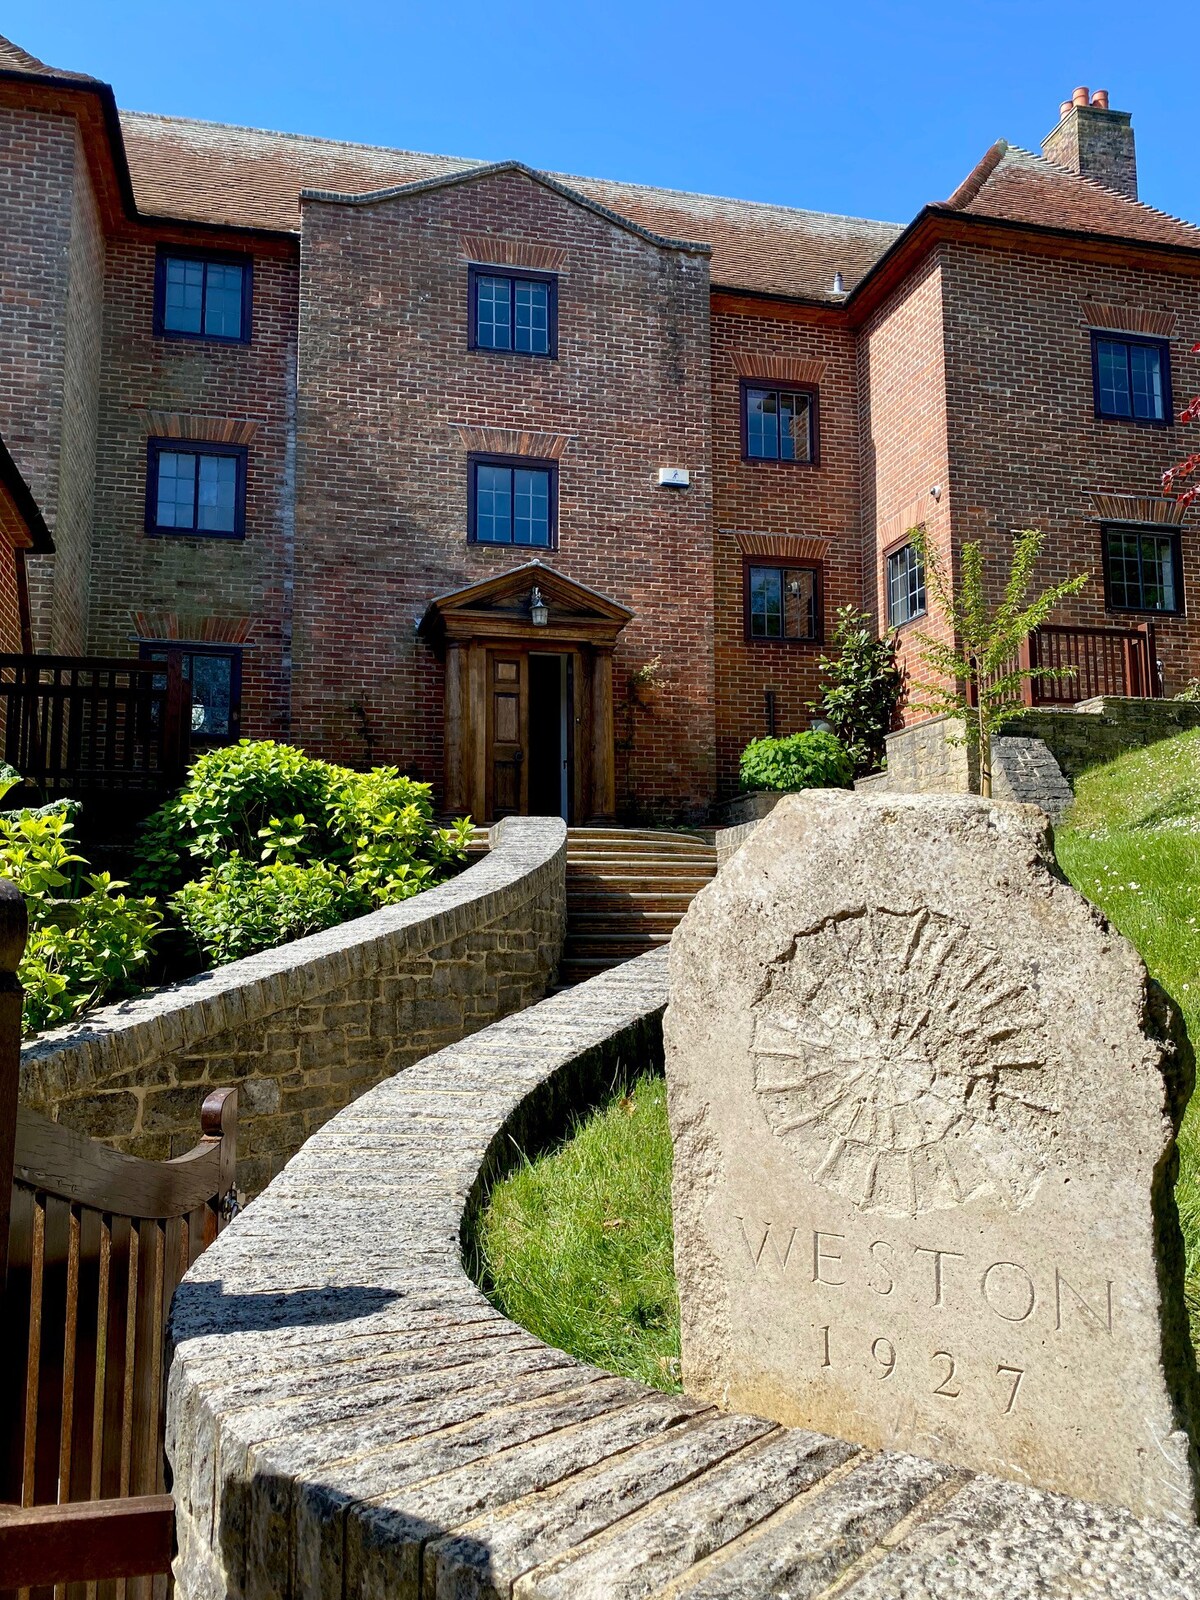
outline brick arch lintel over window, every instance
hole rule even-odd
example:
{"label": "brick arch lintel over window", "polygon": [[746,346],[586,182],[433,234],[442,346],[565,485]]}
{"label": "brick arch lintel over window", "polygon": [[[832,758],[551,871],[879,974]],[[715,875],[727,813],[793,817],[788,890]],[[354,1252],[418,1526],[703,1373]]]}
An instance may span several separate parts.
{"label": "brick arch lintel over window", "polygon": [[877,524],[877,544],[881,550],[892,546],[903,539],[912,529],[917,528],[927,531],[938,513],[945,513],[947,509],[947,493],[943,490],[939,499],[935,500],[929,492],[916,498]]}
{"label": "brick arch lintel over window", "polygon": [[242,646],[248,642],[254,626],[252,619],[178,613],[173,611],[131,611],[135,638],[142,640],[165,641],[177,640],[191,644],[224,644]]}
{"label": "brick arch lintel over window", "polygon": [[804,359],[772,353],[739,350],[733,352],[731,359],[736,374],[742,379],[765,380],[780,383],[820,386],[828,366],[824,360]]}
{"label": "brick arch lintel over window", "polygon": [[822,561],[827,558],[832,545],[831,539],[820,536],[733,531],[733,537],[743,555],[802,562]]}
{"label": "brick arch lintel over window", "polygon": [[178,439],[240,445],[248,445],[255,439],[259,426],[256,420],[240,418],[223,418],[175,413],[139,408],[139,413],[147,438]]}
{"label": "brick arch lintel over window", "polygon": [[546,460],[560,460],[574,436],[529,430],[452,424],[453,431],[467,452],[474,454],[525,456]]}
{"label": "brick arch lintel over window", "polygon": [[1186,507],[1177,504],[1174,499],[1159,497],[1144,497],[1094,492],[1091,497],[1094,518],[1102,521],[1143,524],[1182,525],[1186,515]]}
{"label": "brick arch lintel over window", "polygon": [[569,257],[565,247],[539,242],[515,240],[492,235],[464,234],[459,239],[460,254],[466,260],[476,264],[528,269],[533,271],[565,275],[569,273]]}
{"label": "brick arch lintel over window", "polygon": [[1125,304],[1114,304],[1083,300],[1079,303],[1084,326],[1102,330],[1117,331],[1169,339],[1175,334],[1178,318],[1173,312]]}

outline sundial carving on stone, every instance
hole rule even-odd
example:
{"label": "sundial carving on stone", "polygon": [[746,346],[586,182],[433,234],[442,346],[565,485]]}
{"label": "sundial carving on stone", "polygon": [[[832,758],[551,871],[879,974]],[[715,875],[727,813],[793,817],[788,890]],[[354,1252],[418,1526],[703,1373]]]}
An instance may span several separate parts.
{"label": "sundial carving on stone", "polygon": [[1050,1158],[1056,1113],[1046,1094],[1044,1019],[1027,983],[961,923],[931,910],[895,911],[873,907],[824,920],[799,936],[772,969],[752,1010],[754,1088],[769,1126],[815,1183],[839,1193],[864,1211],[909,1216],[952,1208],[984,1195],[1019,1208],[1031,1198]]}

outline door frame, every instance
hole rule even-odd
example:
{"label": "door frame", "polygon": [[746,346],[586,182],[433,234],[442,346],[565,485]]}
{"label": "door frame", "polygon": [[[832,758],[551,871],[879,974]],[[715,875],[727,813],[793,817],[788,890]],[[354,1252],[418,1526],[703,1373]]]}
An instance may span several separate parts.
{"label": "door frame", "polygon": [[[535,561],[430,601],[418,631],[444,658],[444,810],[453,815],[470,814],[479,824],[493,821],[489,780],[489,659],[493,650],[570,656],[569,756],[574,815],[579,821],[609,821],[615,816],[615,759],[613,657],[619,634],[634,613],[617,602]],[[533,586],[539,589],[550,614],[545,622],[533,624],[530,601]]]}

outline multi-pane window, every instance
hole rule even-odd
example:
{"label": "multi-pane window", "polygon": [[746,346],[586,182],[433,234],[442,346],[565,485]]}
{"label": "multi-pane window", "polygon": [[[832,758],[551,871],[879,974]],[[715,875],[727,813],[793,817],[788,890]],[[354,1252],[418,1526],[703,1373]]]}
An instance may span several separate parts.
{"label": "multi-pane window", "polygon": [[899,627],[926,612],[926,595],[924,563],[916,546],[910,543],[889,553],[886,559],[887,608],[889,627]]}
{"label": "multi-pane window", "polygon": [[482,268],[472,268],[470,276],[470,344],[474,348],[552,357],[557,353],[557,304],[556,279],[549,275],[523,275]]}
{"label": "multi-pane window", "polygon": [[1171,404],[1168,345],[1163,341],[1124,337],[1096,332],[1092,334],[1095,412],[1097,416],[1149,424],[1168,425],[1171,420]]}
{"label": "multi-pane window", "polygon": [[228,342],[247,342],[250,334],[251,268],[249,262],[162,252],[157,257],[155,331],[162,335]]}
{"label": "multi-pane window", "polygon": [[810,391],[744,384],[742,389],[744,449],[746,458],[761,460],[776,460],[807,464],[816,463],[816,396]]}
{"label": "multi-pane window", "polygon": [[557,470],[554,465],[501,460],[477,459],[470,463],[469,522],[468,538],[476,542],[550,548],[556,544],[557,500]]}
{"label": "multi-pane window", "polygon": [[1178,614],[1182,609],[1181,557],[1179,532],[1126,526],[1109,526],[1104,529],[1104,565],[1107,603],[1111,609]]}
{"label": "multi-pane window", "polygon": [[244,447],[181,445],[175,441],[151,440],[148,450],[146,526],[148,532],[238,538],[244,535],[245,464],[246,456]]}
{"label": "multi-pane window", "polygon": [[[222,649],[185,643],[178,645],[143,643],[140,652],[142,660],[166,663],[170,657],[179,657],[183,678],[190,684],[192,701],[191,724],[192,742],[198,744],[215,744],[233,742],[239,737],[240,713],[241,651],[236,649]],[[166,680],[155,675],[157,687],[163,687]]]}
{"label": "multi-pane window", "polygon": [[819,592],[818,573],[815,568],[796,568],[779,565],[748,565],[746,576],[746,603],[747,633],[751,639],[814,641],[819,638]]}

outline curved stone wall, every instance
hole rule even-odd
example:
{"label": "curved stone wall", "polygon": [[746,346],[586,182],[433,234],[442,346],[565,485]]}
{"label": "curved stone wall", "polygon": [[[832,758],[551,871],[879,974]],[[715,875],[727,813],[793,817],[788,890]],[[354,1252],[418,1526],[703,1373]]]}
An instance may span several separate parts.
{"label": "curved stone wall", "polygon": [[1200,1565],[1200,1535],[896,1453],[875,1451],[649,1390],[576,1362],[510,1322],[487,1302],[462,1267],[462,1236],[489,1181],[610,1083],[616,1063],[657,1059],[667,987],[667,952],[660,949],[500,1022],[379,1085],[331,1120],[194,1267],[175,1298],[167,1439],[178,1511],[180,1600],[628,1600],[653,1595],[705,1600],[841,1597],[860,1600],[1023,1597],[1052,1591],[1084,1600],[1184,1595]]}
{"label": "curved stone wall", "polygon": [[367,1088],[443,1046],[541,998],[557,966],[565,930],[565,825],[557,819],[509,818],[492,829],[489,853],[454,879],[392,907],[92,1013],[79,1023],[43,1036],[22,1050],[21,1101],[129,1153],[157,1160],[183,1153],[195,1143],[197,1108],[206,1086],[239,1085],[238,1187],[257,1192],[315,1130]]}

